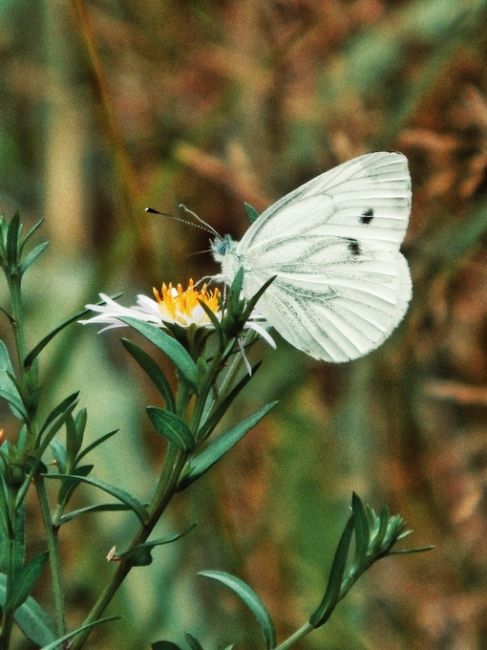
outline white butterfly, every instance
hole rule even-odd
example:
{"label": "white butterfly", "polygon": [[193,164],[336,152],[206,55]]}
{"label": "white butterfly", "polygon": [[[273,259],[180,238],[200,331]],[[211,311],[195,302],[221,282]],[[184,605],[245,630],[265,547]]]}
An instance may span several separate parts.
{"label": "white butterfly", "polygon": [[230,236],[216,237],[212,243],[213,256],[221,265],[221,279],[230,284],[241,266],[244,270],[243,295],[249,299],[271,276],[277,276],[259,300],[258,309],[275,329],[295,347],[318,359],[334,362],[344,362],[362,356],[377,347],[388,337],[404,316],[412,291],[410,274],[406,260],[399,251],[407,227],[411,204],[411,183],[406,157],[399,153],[378,152],[361,156],[338,166],[302,185],[267,208],[252,224],[239,242],[232,240]]}

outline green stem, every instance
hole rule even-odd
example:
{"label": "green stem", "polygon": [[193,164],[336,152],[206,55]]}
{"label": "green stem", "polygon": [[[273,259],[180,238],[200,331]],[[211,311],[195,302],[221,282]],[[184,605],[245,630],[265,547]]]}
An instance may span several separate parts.
{"label": "green stem", "polygon": [[26,349],[23,322],[23,312],[21,294],[21,280],[19,275],[10,275],[8,278],[12,311],[12,323],[16,344],[19,366],[22,371],[23,367],[23,362],[26,355]]}
{"label": "green stem", "polygon": [[64,606],[63,585],[58,532],[58,528],[53,525],[49,505],[44,479],[40,476],[36,476],[35,480],[35,484],[41,511],[47,541],[52,582],[52,588],[54,599],[56,628],[59,636],[63,636],[66,632],[64,616]]}
{"label": "green stem", "polygon": [[[170,445],[167,451],[163,469],[150,506],[148,520],[139,530],[130,544],[129,550],[145,542],[160,518],[175,492],[180,473],[186,460],[186,453]],[[133,566],[131,559],[126,559],[119,564],[110,581],[102,592],[85,621],[83,625],[89,624],[99,619]],[[71,646],[71,650],[78,650],[82,648],[92,630],[87,630],[76,637]]]}
{"label": "green stem", "polygon": [[277,646],[276,645],[274,650],[286,650],[296,643],[298,641],[302,639],[315,629],[310,623],[307,623],[297,630],[289,637],[284,641]]}

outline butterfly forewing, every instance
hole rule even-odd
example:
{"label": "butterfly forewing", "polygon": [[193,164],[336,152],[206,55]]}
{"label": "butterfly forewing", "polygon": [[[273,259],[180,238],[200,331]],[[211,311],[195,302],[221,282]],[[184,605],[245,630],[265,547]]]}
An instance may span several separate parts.
{"label": "butterfly forewing", "polygon": [[359,157],[328,171],[293,191],[268,208],[245,234],[238,246],[237,252],[247,258],[260,255],[267,250],[277,251],[275,240],[306,235],[349,237],[397,249],[403,238],[407,227],[411,201],[410,179],[406,157],[397,153],[380,152]]}

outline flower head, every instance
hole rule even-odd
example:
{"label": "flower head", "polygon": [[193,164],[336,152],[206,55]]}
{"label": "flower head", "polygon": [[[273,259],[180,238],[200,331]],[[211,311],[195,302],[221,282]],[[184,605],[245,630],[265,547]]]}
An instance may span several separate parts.
{"label": "flower head", "polygon": [[[104,304],[89,304],[85,306],[96,315],[78,322],[85,324],[98,324],[106,326],[100,331],[127,326],[123,319],[130,318],[146,322],[154,326],[174,331],[175,328],[202,328],[210,332],[215,328],[214,321],[223,322],[226,310],[221,298],[221,293],[219,289],[209,290],[205,283],[199,290],[191,279],[187,288],[183,289],[181,284],[173,285],[163,283],[160,290],[153,288],[154,299],[140,293],[137,297],[136,305],[129,307],[125,307],[103,293],[99,293]],[[243,330],[252,331],[266,341],[271,347],[276,348],[275,342],[267,330],[268,325],[264,318],[253,310],[242,325],[240,334],[236,334],[245,365],[250,374],[251,369],[245,353],[241,338]],[[208,309],[216,316],[212,321],[208,315]],[[202,307],[204,303],[206,310]]]}
{"label": "flower head", "polygon": [[187,327],[191,325],[206,326],[211,324],[210,319],[200,303],[205,304],[218,318],[220,314],[221,293],[219,289],[215,287],[214,291],[209,291],[206,284],[199,290],[195,288],[193,280],[190,279],[188,287],[185,291],[180,283],[174,288],[170,282],[169,285],[163,284],[161,290],[153,288],[153,293],[156,300],[162,317],[165,322],[178,324],[183,327]]}

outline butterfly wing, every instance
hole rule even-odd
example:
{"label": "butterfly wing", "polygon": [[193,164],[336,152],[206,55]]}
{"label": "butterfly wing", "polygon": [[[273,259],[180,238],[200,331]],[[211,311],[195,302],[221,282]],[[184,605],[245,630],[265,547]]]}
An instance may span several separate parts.
{"label": "butterfly wing", "polygon": [[381,344],[402,319],[411,295],[411,283],[407,262],[398,250],[407,226],[411,200],[410,179],[406,158],[401,154],[380,152],[359,157],[326,172],[287,195],[268,208],[249,229],[236,247],[236,258],[243,263],[245,274],[244,292],[249,297],[272,275],[278,276],[259,301],[259,309],[280,334],[296,347],[317,358],[336,362],[345,361],[361,356]]}

